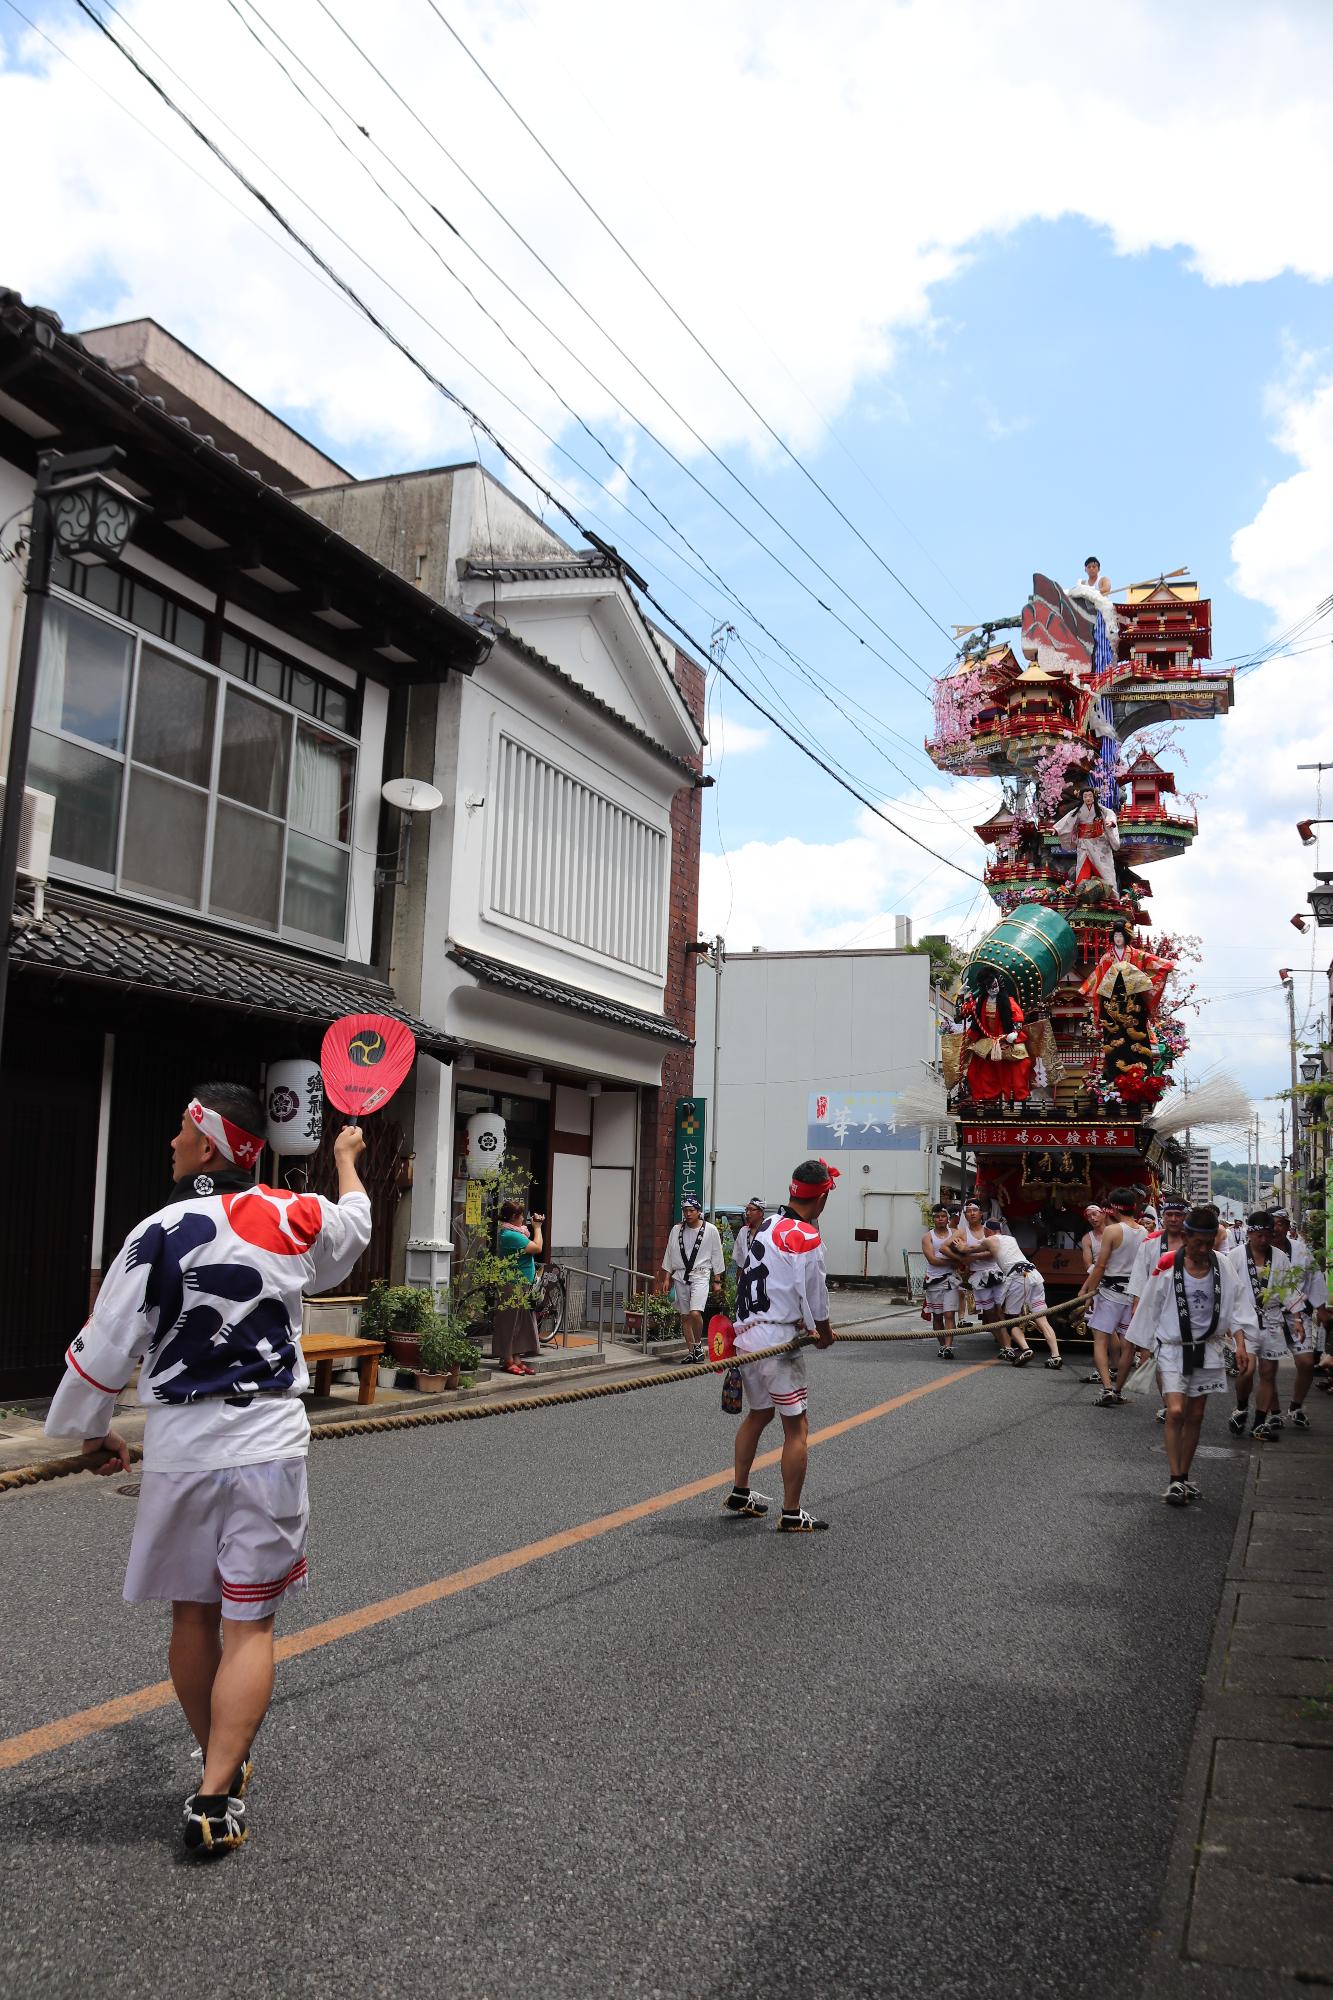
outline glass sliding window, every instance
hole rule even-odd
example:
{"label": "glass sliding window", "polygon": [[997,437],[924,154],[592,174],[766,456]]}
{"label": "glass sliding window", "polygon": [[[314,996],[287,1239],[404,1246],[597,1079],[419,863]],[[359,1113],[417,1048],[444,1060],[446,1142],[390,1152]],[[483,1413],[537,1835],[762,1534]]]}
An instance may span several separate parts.
{"label": "glass sliding window", "polygon": [[97,754],[35,728],[32,736],[26,783],[31,787],[56,797],[52,846],[53,861],[110,878],[114,877],[123,767],[121,760]]}
{"label": "glass sliding window", "polygon": [[162,778],[144,767],[134,766],[130,773],[121,870],[121,887],[196,909],[200,906],[209,799],[207,791]]}
{"label": "glass sliding window", "polygon": [[104,620],[88,616],[59,600],[49,602],[43,623],[34,726],[59,731],[106,749],[123,750],[134,640]]}
{"label": "glass sliding window", "polygon": [[349,852],[317,841],[293,830],[289,834],[283,919],[285,931],[295,931],[323,941],[342,944],[345,933]]}
{"label": "glass sliding window", "polygon": [[[334,733],[320,714],[355,720],[355,702],[323,679],[225,633],[218,666],[182,656],[171,637],[149,638],[143,620],[178,633],[182,610],[175,601],[109,572],[117,590],[115,615],[124,621],[131,587],[143,619],[136,633],[57,594],[50,600],[43,636],[28,782],[56,796],[53,860],[73,875],[265,933],[341,950],[345,942],[357,746]],[[312,702],[318,714],[310,721],[301,712]]]}
{"label": "glass sliding window", "polygon": [[353,750],[321,730],[300,723],[297,727],[290,816],[292,827],[325,840],[349,842],[355,761]]}
{"label": "glass sliding window", "polygon": [[27,783],[54,795],[53,859],[108,879],[114,876],[122,781],[122,760],[134,646],[130,635],[55,598],[48,603],[43,625]]}
{"label": "glass sliding window", "polygon": [[207,785],[211,777],[216,679],[144,645],[141,654],[135,710],[133,761],[198,785]]}
{"label": "glass sliding window", "polygon": [[219,799],[216,807],[209,904],[211,913],[274,933],[278,927],[282,873],[283,823]]}
{"label": "glass sliding window", "polygon": [[272,815],[285,815],[287,800],[287,776],[293,718],[268,702],[259,701],[233,685],[227,687],[219,771],[219,792],[225,797]]}

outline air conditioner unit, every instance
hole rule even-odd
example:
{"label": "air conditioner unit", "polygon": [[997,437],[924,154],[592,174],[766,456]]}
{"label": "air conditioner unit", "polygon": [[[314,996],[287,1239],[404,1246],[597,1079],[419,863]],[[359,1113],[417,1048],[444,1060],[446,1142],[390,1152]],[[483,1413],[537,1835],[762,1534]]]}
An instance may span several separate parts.
{"label": "air conditioner unit", "polygon": [[[18,862],[18,875],[43,885],[48,880],[56,801],[54,795],[26,786],[24,792]],[[2,812],[6,786],[0,779],[0,810]]]}

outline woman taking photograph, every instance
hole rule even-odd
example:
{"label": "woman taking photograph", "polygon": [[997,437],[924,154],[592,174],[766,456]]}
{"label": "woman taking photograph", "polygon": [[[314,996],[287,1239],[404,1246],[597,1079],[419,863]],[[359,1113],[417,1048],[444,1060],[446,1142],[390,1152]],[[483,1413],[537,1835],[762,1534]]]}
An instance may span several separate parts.
{"label": "woman taking photograph", "polygon": [[539,1353],[537,1322],[531,1299],[536,1280],[536,1258],[543,1253],[542,1215],[533,1214],[530,1234],[523,1203],[507,1202],[501,1206],[498,1251],[514,1267],[515,1279],[506,1289],[506,1297],[522,1301],[495,1310],[491,1350],[500,1372],[523,1376],[535,1376],[536,1370],[523,1357]]}

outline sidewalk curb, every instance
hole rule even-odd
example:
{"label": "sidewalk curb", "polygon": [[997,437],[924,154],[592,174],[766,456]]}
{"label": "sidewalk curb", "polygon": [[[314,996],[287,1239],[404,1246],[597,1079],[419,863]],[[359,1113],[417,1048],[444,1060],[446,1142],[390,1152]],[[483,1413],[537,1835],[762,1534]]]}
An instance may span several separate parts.
{"label": "sidewalk curb", "polygon": [[[1188,1955],[1190,1920],[1198,1866],[1204,1847],[1205,1824],[1218,1740],[1258,1744],[1333,1747],[1333,1722],[1301,1718],[1296,1696],[1228,1693],[1225,1683],[1243,1586],[1248,1580],[1281,1584],[1281,1576],[1267,1571],[1259,1578],[1246,1573],[1246,1559],[1256,1512],[1263,1504],[1260,1487],[1265,1448],[1252,1448],[1207,1663],[1202,1679],[1202,1693],[1178,1803],[1172,1846],[1162,1883],[1155,1925],[1149,1934],[1140,2000],[1265,2000],[1274,1995],[1289,2000],[1312,1989],[1310,1973],[1204,1963]],[[1251,1875],[1242,1895],[1259,1925],[1263,1918],[1264,1880]],[[1291,1441],[1284,1439],[1280,1451],[1292,1450]]]}

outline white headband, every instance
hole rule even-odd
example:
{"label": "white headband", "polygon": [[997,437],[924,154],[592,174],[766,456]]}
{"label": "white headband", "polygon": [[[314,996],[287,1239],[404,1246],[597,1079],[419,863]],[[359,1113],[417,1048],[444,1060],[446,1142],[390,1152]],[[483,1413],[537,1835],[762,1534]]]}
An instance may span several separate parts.
{"label": "white headband", "polygon": [[206,1107],[197,1098],[191,1100],[187,1108],[187,1116],[213,1143],[217,1149],[229,1162],[247,1168],[253,1167],[263,1150],[263,1139],[247,1132],[217,1112]]}

